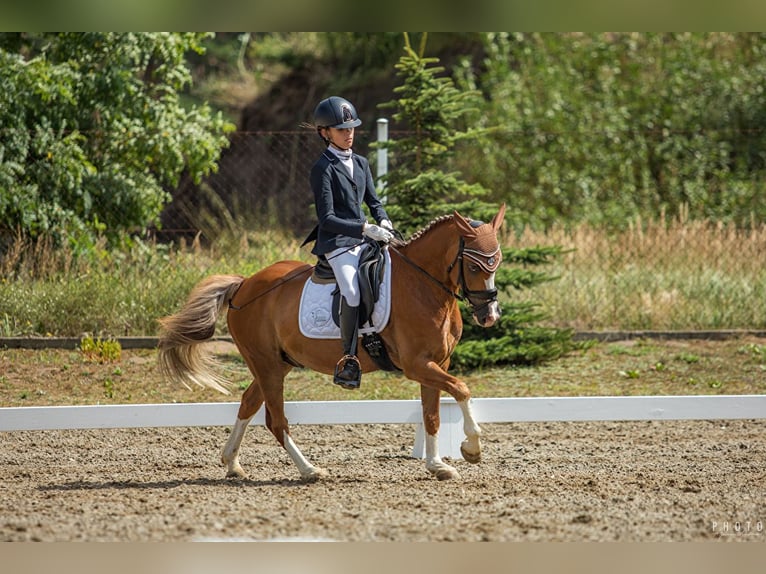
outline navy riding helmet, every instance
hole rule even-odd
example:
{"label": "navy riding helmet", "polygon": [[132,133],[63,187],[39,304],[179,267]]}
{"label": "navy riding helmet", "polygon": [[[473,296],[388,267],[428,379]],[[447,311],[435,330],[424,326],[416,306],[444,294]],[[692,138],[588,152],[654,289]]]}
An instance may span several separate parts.
{"label": "navy riding helmet", "polygon": [[350,128],[359,126],[362,122],[358,117],[355,107],[347,100],[341,97],[336,96],[332,96],[321,101],[314,110],[314,124],[319,128]]}

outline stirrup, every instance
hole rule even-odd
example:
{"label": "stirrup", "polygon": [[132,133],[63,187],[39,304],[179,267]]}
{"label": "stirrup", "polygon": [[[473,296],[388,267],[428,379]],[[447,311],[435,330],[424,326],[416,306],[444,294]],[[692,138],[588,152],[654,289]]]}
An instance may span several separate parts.
{"label": "stirrup", "polygon": [[[357,357],[353,355],[344,355],[336,364],[333,381],[336,384],[346,389],[352,390],[359,389],[361,382],[361,366]],[[352,372],[346,372],[348,368]],[[342,373],[343,377],[340,376]]]}

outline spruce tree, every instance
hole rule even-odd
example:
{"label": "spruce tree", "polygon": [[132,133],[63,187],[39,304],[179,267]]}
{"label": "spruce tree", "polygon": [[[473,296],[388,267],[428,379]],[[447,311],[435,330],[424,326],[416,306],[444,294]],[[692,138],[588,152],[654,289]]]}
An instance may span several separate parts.
{"label": "spruce tree", "polygon": [[451,78],[443,75],[444,67],[438,66],[439,58],[424,56],[427,34],[422,35],[418,53],[411,47],[409,35],[405,33],[404,53],[396,65],[397,75],[404,82],[394,89],[397,99],[380,105],[381,109],[394,109],[392,119],[407,129],[403,134],[387,143],[392,168],[385,178],[385,196],[389,201],[387,209],[402,232],[407,233],[417,230],[438,216],[453,210],[471,212],[474,217],[490,218],[497,208],[480,201],[488,192],[482,185],[469,184],[461,179],[459,172],[445,171],[456,151],[456,143],[478,137],[483,132],[473,128],[460,129],[459,125],[469,113],[476,111],[479,92],[474,90],[459,91]]}
{"label": "spruce tree", "polygon": [[[488,221],[497,211],[497,206],[483,201],[489,192],[480,185],[466,183],[456,171],[446,171],[456,152],[456,143],[480,137],[484,130],[459,125],[474,111],[479,92],[472,90],[459,90],[436,58],[424,56],[427,36],[424,32],[417,52],[412,48],[409,36],[405,33],[404,53],[396,65],[397,75],[403,83],[394,89],[397,98],[379,107],[394,110],[392,118],[403,125],[405,133],[382,144],[389,152],[391,169],[385,179],[386,208],[400,232],[407,234],[420,229],[436,217],[457,210],[467,217]],[[507,364],[536,364],[562,355],[572,348],[571,332],[535,325],[546,317],[533,303],[517,304],[504,300],[501,319],[489,330],[474,325],[468,308],[461,303],[464,326],[463,337],[453,356],[453,363],[462,369]],[[561,254],[559,247],[524,249],[503,248],[504,266],[499,269],[495,279],[496,287],[507,294],[514,290],[531,288],[538,284],[555,278],[541,271],[529,270],[533,266],[545,265]]]}

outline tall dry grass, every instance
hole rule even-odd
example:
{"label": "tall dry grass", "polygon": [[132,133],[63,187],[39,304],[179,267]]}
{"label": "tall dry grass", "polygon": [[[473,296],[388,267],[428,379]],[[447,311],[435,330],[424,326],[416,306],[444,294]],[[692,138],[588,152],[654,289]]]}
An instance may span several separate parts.
{"label": "tall dry grass", "polygon": [[[559,246],[570,251],[545,270],[560,277],[556,280],[510,296],[516,300],[538,302],[549,317],[549,325],[579,329],[766,329],[766,226],[753,224],[747,229],[680,218],[672,221],[636,221],[623,232],[611,233],[585,225],[569,228],[559,226],[540,233],[529,229],[505,240],[510,247]],[[299,240],[274,231],[231,234],[206,247],[196,242],[176,247],[135,240],[120,251],[109,251],[100,243],[84,253],[43,240],[31,241],[19,237],[0,257],[0,336],[43,335],[77,336],[86,333],[101,336],[148,335],[156,334],[157,318],[175,312],[196,282],[213,273],[250,274],[280,259],[314,260],[306,248],[299,248]]]}
{"label": "tall dry grass", "polygon": [[301,257],[298,242],[282,234],[269,231],[261,233],[244,233],[238,236],[222,236],[214,245],[205,247],[197,241],[175,247],[137,240],[128,241],[122,250],[107,250],[104,244],[95,245],[85,252],[66,246],[58,246],[46,239],[30,240],[18,237],[0,257],[0,336],[54,335],[59,336],[80,336],[86,333],[98,336],[127,336],[152,335],[157,332],[157,319],[176,311],[196,283],[209,275],[217,273],[235,273],[250,274],[279,259]]}
{"label": "tall dry grass", "polygon": [[752,224],[747,230],[720,223],[686,220],[683,216],[671,221],[635,221],[625,231],[610,233],[584,225],[572,228],[556,227],[543,233],[527,229],[517,237],[508,239],[508,246],[559,245],[570,251],[549,270],[560,277],[557,281],[542,285],[530,293],[518,293],[518,299],[538,301],[550,317],[549,324],[581,330],[602,329],[758,329],[766,327],[766,225]]}

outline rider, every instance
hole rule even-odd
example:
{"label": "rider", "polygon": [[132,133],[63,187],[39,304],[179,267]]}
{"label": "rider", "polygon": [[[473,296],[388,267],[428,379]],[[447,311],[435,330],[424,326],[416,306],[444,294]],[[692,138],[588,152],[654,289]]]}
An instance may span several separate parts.
{"label": "rider", "polygon": [[[314,111],[314,126],[327,147],[312,168],[310,178],[318,220],[317,238],[312,253],[326,258],[332,268],[341,293],[340,322],[343,356],[336,365],[333,382],[347,389],[359,388],[361,380],[361,368],[356,353],[358,340],[360,293],[358,283],[358,269],[360,256],[365,245],[363,237],[386,243],[393,238],[391,222],[376,193],[368,160],[352,151],[354,129],[361,124],[354,106],[343,97],[333,96],[320,101]],[[368,223],[362,208],[363,201],[378,225]]]}

